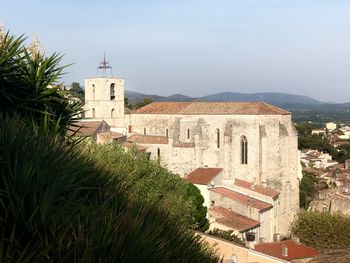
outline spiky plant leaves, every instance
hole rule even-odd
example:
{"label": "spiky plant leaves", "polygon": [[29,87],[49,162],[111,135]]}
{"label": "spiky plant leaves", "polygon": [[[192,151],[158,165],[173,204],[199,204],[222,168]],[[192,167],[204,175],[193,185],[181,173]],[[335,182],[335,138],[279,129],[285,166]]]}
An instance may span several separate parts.
{"label": "spiky plant leaves", "polygon": [[60,66],[62,55],[55,53],[49,57],[39,53],[35,54],[28,53],[23,44],[24,39],[23,36],[16,38],[7,33],[4,37],[0,44],[0,113],[17,114],[32,120],[34,125],[41,129],[55,129],[64,134],[76,117],[82,106],[79,102],[71,102],[60,94],[55,86],[56,81],[60,78],[64,70],[67,66]]}
{"label": "spiky plant leaves", "polygon": [[[116,171],[91,155],[89,150],[80,151],[80,147],[67,143],[65,137],[55,136],[51,133],[38,133],[25,121],[13,116],[9,117],[3,116],[0,120],[0,200],[1,227],[4,234],[3,240],[14,239],[18,245],[14,254],[9,250],[10,256],[16,262],[22,255],[29,256],[28,251],[33,253],[33,261],[38,262],[180,262],[217,262],[219,258],[207,247],[202,245],[198,237],[186,227],[180,218],[170,214],[156,203],[143,202],[138,199],[130,199],[129,187],[125,187],[125,170]],[[126,153],[126,159],[138,158],[136,156]],[[129,166],[137,166],[142,164],[130,161]],[[13,225],[17,227],[13,235]]]}

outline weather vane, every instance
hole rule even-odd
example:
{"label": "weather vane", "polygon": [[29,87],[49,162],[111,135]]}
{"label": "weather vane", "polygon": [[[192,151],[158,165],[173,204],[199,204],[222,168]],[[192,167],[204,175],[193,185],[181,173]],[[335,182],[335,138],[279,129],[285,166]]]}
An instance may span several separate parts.
{"label": "weather vane", "polygon": [[104,53],[103,61],[101,61],[97,68],[97,70],[102,70],[102,73],[103,77],[107,77],[106,76],[107,69],[109,69],[112,77],[113,73],[112,75],[112,67],[106,59],[105,52]]}

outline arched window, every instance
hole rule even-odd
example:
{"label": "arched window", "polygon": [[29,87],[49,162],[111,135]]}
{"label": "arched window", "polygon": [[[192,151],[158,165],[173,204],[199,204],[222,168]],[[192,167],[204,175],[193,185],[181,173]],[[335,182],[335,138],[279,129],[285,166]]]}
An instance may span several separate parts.
{"label": "arched window", "polygon": [[157,158],[159,162],[160,159],[160,148],[158,148],[157,151]]}
{"label": "arched window", "polygon": [[168,129],[166,129],[166,137],[168,137],[169,136]]}
{"label": "arched window", "polygon": [[187,129],[187,139],[190,139],[190,129]]}
{"label": "arched window", "polygon": [[144,135],[146,135],[146,128],[144,128]]}
{"label": "arched window", "polygon": [[95,110],[96,109],[92,108],[92,118],[95,118]]}
{"label": "arched window", "polygon": [[111,118],[115,117],[114,116],[115,109],[113,108],[111,111]]}
{"label": "arched window", "polygon": [[241,163],[243,164],[247,164],[248,162],[248,147],[247,138],[244,136],[242,136],[241,139]]}
{"label": "arched window", "polygon": [[110,86],[110,100],[114,100],[115,98],[115,85],[113,82]]}
{"label": "arched window", "polygon": [[93,96],[93,100],[95,100],[95,86],[96,85],[92,84],[92,90]]}
{"label": "arched window", "polygon": [[217,148],[220,148],[220,130],[218,129],[216,129],[216,136]]}

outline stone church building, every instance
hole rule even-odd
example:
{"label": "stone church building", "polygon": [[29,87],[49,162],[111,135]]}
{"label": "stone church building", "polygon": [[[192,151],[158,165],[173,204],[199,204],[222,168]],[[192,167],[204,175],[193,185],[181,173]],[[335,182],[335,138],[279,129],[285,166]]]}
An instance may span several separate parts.
{"label": "stone church building", "polygon": [[255,243],[277,240],[280,235],[286,235],[290,224],[299,208],[299,180],[301,176],[300,158],[297,146],[297,135],[292,122],[290,112],[263,102],[154,102],[133,112],[125,113],[124,108],[124,80],[119,78],[101,77],[85,79],[85,120],[104,120],[114,131],[124,135],[128,143],[134,143],[145,148],[152,158],[158,160],[164,166],[198,186],[205,200],[211,225],[223,229],[231,229],[244,237],[248,233],[255,235]]}

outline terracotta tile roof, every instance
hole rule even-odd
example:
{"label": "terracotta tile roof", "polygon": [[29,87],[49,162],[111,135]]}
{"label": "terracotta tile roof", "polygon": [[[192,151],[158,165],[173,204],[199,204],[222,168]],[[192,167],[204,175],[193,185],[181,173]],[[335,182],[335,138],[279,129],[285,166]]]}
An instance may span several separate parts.
{"label": "terracotta tile roof", "polygon": [[92,121],[90,122],[77,122],[70,126],[70,131],[75,132],[77,132],[77,135],[84,136],[89,137],[87,136],[91,136],[101,127],[99,126],[103,125],[102,121]]}
{"label": "terracotta tile roof", "polygon": [[[274,243],[267,243],[259,244],[255,245],[255,250],[262,253],[275,257],[286,260],[292,260],[299,259],[310,258],[314,257],[318,255],[318,251],[315,249],[311,247],[305,245],[301,243],[297,243],[291,240],[285,240],[287,241],[283,241]],[[282,244],[285,244],[287,248],[287,256],[282,255]]]}
{"label": "terracotta tile roof", "polygon": [[237,192],[226,188],[224,187],[217,187],[213,188],[208,189],[213,192],[217,193],[233,200],[240,203],[245,205],[249,205],[259,210],[260,211],[272,208],[273,207],[271,204],[248,196]]}
{"label": "terracotta tile roof", "polygon": [[147,147],[141,146],[134,143],[126,142],[125,142],[121,145],[124,147],[128,149],[132,147],[136,147],[136,150],[139,151],[144,151],[148,148]]}
{"label": "terracotta tile roof", "polygon": [[279,192],[274,190],[270,188],[265,187],[258,185],[253,185],[253,183],[239,179],[235,179],[235,183],[234,184],[240,187],[252,190],[253,191],[270,197],[275,198],[280,194]]}
{"label": "terracotta tile roof", "polygon": [[219,214],[218,216],[214,216],[217,223],[224,225],[238,231],[243,232],[259,226],[260,224],[258,221],[254,220],[242,215],[219,206],[215,206],[215,207],[210,209],[209,211],[218,213]]}
{"label": "terracotta tile roof", "polygon": [[262,102],[154,102],[136,110],[135,114],[175,114],[186,115],[203,114],[208,115],[212,114],[221,115],[231,114],[242,115],[290,115],[290,112],[269,104]]}
{"label": "terracotta tile roof", "polygon": [[133,135],[127,139],[127,141],[135,143],[152,144],[168,144],[168,137],[164,136],[145,135]]}
{"label": "terracotta tile roof", "polygon": [[116,140],[125,138],[126,136],[120,133],[115,132],[111,131],[107,132],[104,132],[98,133],[98,136],[102,137],[104,139],[114,139]]}
{"label": "terracotta tile roof", "polygon": [[174,147],[190,148],[194,148],[195,146],[195,144],[194,143],[186,142],[178,142],[174,144]]}
{"label": "terracotta tile roof", "polygon": [[199,184],[206,185],[210,183],[218,174],[222,172],[223,169],[221,168],[198,168],[189,174],[188,174],[185,180],[190,182],[194,184]]}

